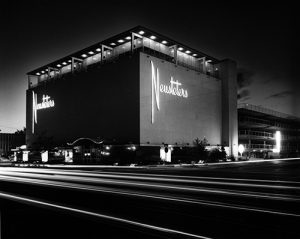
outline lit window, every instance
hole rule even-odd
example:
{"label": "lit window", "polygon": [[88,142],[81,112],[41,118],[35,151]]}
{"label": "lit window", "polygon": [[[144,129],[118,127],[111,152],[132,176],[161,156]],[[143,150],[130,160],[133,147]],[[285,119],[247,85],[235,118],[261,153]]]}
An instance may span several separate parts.
{"label": "lit window", "polygon": [[152,36],[154,35],[150,36],[150,37],[152,40],[156,39],[156,36]]}
{"label": "lit window", "polygon": [[96,51],[99,52],[102,50],[99,48],[97,48]]}
{"label": "lit window", "polygon": [[163,42],[162,40],[162,44],[167,44],[168,42],[164,40]]}
{"label": "lit window", "polygon": [[132,38],[129,36],[128,36],[124,39],[129,40]]}
{"label": "lit window", "polygon": [[92,51],[90,51],[89,54],[92,55],[95,53]]}
{"label": "lit window", "polygon": [[125,40],[121,39],[117,41],[120,43],[123,43],[124,41]]}
{"label": "lit window", "polygon": [[111,46],[115,46],[117,44],[114,43],[110,43]]}
{"label": "lit window", "polygon": [[142,35],[146,32],[143,31],[139,31],[139,34]]}
{"label": "lit window", "polygon": [[85,54],[80,55],[85,58],[86,57],[88,56]]}

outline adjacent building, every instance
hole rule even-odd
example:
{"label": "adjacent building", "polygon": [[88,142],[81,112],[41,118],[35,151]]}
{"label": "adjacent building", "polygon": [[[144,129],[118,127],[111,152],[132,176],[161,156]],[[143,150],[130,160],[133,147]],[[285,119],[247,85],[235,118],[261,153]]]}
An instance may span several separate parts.
{"label": "adjacent building", "polygon": [[238,117],[239,139],[239,144],[243,145],[245,149],[244,155],[250,157],[259,158],[282,157],[300,157],[300,118],[289,115],[262,107],[249,104],[238,104]]}
{"label": "adjacent building", "polygon": [[19,147],[25,144],[25,134],[21,133],[20,134],[12,133],[0,133],[0,156],[2,155],[7,156],[11,154],[12,153],[11,150],[17,147]]}
{"label": "adjacent building", "polygon": [[230,155],[237,156],[238,146],[236,75],[236,63],[231,60],[220,60],[178,42],[144,27],[138,26],[50,63],[28,72],[28,88],[26,94],[26,143],[29,148],[43,138],[51,141],[51,145],[62,147],[67,144],[71,145],[79,139],[90,139],[97,143],[104,140],[116,142],[121,145],[134,145],[134,147],[158,147],[165,145],[176,147],[191,145],[196,138],[206,138],[211,146],[226,146]]}

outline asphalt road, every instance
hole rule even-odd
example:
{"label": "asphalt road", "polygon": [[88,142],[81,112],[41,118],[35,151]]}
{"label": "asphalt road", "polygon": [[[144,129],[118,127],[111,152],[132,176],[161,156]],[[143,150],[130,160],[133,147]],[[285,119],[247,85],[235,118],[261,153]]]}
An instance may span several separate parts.
{"label": "asphalt road", "polygon": [[24,168],[16,167],[0,167],[0,194],[1,228],[2,238],[300,238],[300,160],[277,160],[259,162],[212,165],[197,167],[149,167],[145,168],[83,167]]}

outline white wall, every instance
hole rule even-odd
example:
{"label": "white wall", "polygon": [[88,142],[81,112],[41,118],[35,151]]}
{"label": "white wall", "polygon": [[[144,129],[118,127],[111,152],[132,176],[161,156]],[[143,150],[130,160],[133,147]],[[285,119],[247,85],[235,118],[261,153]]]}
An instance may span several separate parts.
{"label": "white wall", "polygon": [[[159,145],[163,142],[169,144],[191,144],[197,137],[200,139],[206,138],[211,145],[221,144],[221,128],[222,124],[221,99],[221,81],[214,78],[185,68],[180,66],[175,67],[175,64],[141,53],[140,54],[140,141],[142,145],[148,142]],[[158,67],[159,72],[160,84],[169,85],[171,75],[175,81],[182,83],[181,88],[188,90],[188,97],[186,98],[159,92],[160,102],[160,110],[158,111],[155,104],[154,119],[154,124],[151,123],[152,95],[151,60],[156,68]]]}

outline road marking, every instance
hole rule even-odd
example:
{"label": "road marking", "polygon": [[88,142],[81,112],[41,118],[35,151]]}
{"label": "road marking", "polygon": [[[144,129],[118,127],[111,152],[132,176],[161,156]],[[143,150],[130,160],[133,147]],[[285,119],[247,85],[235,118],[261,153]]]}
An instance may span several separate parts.
{"label": "road marking", "polygon": [[59,209],[67,211],[74,212],[91,216],[98,217],[103,219],[115,221],[132,225],[149,229],[166,233],[178,234],[179,235],[186,236],[194,238],[207,239],[213,239],[208,237],[207,237],[189,233],[177,230],[161,227],[143,223],[135,221],[129,220],[123,218],[111,216],[84,210],[60,205],[46,202],[32,199],[18,196],[10,194],[4,193],[0,191],[0,197],[7,199],[25,203],[29,203],[42,206]]}

